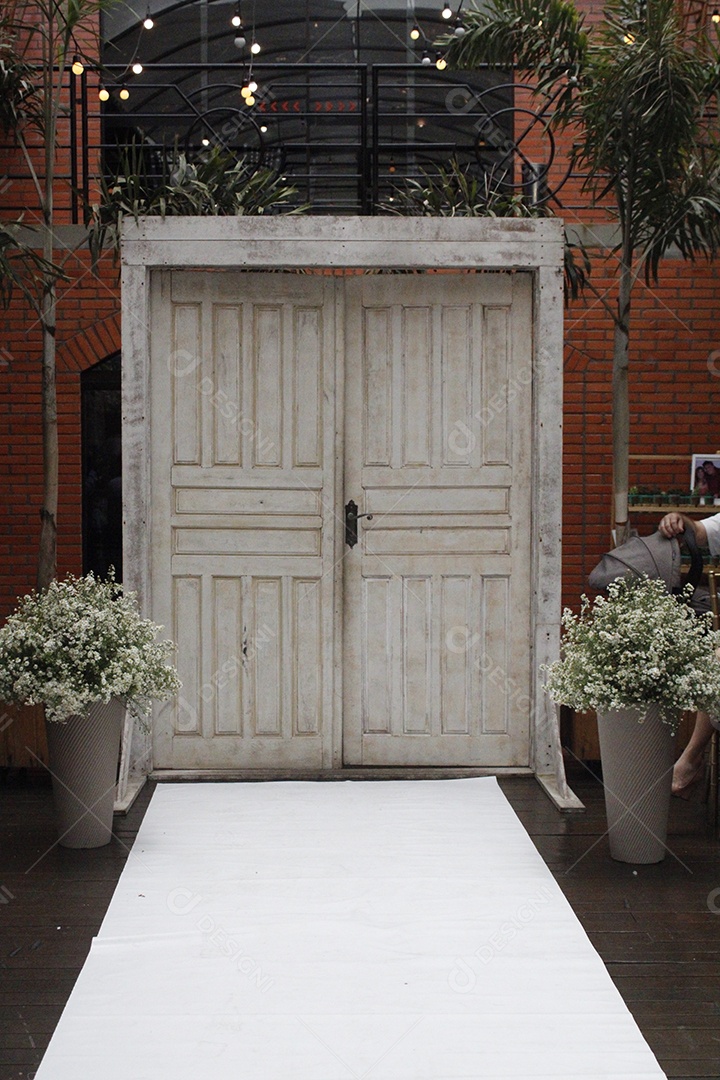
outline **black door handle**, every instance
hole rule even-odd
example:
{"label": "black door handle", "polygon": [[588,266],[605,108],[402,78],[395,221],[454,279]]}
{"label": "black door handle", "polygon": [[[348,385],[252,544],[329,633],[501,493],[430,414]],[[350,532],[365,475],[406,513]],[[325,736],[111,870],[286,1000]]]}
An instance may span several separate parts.
{"label": "black door handle", "polygon": [[348,546],[352,548],[358,543],[358,534],[357,521],[361,518],[373,519],[373,514],[358,514],[358,506],[352,499],[345,505],[345,541]]}

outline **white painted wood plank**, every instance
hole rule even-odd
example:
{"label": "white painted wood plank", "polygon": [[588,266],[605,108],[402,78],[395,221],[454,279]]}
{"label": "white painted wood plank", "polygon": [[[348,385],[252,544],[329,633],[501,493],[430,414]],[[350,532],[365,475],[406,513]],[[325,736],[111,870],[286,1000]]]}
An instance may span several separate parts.
{"label": "white painted wood plank", "polygon": [[242,383],[242,342],[241,337],[242,311],[238,305],[214,304],[212,310],[212,358],[213,374],[211,383],[201,386],[205,397],[209,397],[213,408],[214,445],[211,465],[237,465],[241,464],[241,428],[243,394]]}
{"label": "white painted wood plank", "polygon": [[167,218],[164,222],[152,218],[125,223],[122,256],[125,265],[143,263],[148,266],[306,267],[360,266],[435,267],[530,268],[562,265],[563,227],[559,220],[461,219],[430,219],[300,217],[278,217],[267,220],[235,218],[213,219]]}
{"label": "white painted wood plank", "polygon": [[293,387],[292,420],[293,446],[292,460],[294,467],[321,466],[323,457],[322,359],[325,354],[324,347],[323,309],[319,307],[297,307],[293,313],[294,322],[293,331]]}
{"label": "white painted wood plank", "polygon": [[199,304],[178,305],[173,309],[172,324],[172,388],[173,410],[172,424],[173,438],[173,463],[201,465],[202,441],[201,423],[203,398],[199,391],[199,384],[203,377],[203,345],[201,329],[202,313]]}

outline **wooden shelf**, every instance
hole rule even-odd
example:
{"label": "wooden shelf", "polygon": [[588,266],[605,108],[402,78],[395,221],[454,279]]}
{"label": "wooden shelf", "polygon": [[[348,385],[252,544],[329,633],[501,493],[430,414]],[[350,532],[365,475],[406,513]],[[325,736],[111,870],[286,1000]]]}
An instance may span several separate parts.
{"label": "wooden shelf", "polygon": [[628,509],[630,513],[636,512],[645,513],[662,513],[677,512],[689,514],[696,513],[716,513],[720,512],[720,507],[713,504],[696,505],[694,504],[676,504],[644,503],[642,504],[629,504]]}

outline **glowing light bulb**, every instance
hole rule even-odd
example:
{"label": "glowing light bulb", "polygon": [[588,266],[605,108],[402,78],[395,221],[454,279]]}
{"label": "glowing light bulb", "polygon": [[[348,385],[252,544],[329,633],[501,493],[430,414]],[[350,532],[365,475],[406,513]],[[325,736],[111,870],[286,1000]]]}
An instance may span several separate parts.
{"label": "glowing light bulb", "polygon": [[250,49],[251,53],[255,55],[259,54],[261,51],[261,45],[257,42],[253,42]]}
{"label": "glowing light bulb", "polygon": [[245,99],[249,96],[251,92],[249,87],[244,85],[241,89],[241,96]]}
{"label": "glowing light bulb", "polygon": [[126,100],[129,98],[130,94],[127,88],[123,86],[119,92],[119,96],[122,100]]}
{"label": "glowing light bulb", "polygon": [[151,30],[154,26],[154,21],[151,16],[149,11],[143,23],[143,27],[147,30]]}
{"label": "glowing light bulb", "polygon": [[101,86],[98,92],[98,96],[100,100],[104,102],[110,99],[110,95],[109,91],[105,87]]}
{"label": "glowing light bulb", "polygon": [[84,67],[78,57],[75,57],[71,69],[73,73],[77,76],[83,75]]}
{"label": "glowing light bulb", "polygon": [[210,143],[209,139],[205,138],[204,137],[201,141],[201,142],[204,147],[209,147]]}
{"label": "glowing light bulb", "polygon": [[251,94],[250,94],[246,97],[245,101],[248,106],[253,106],[255,103],[255,97]]}
{"label": "glowing light bulb", "polygon": [[260,132],[263,133],[267,133],[268,129],[266,125],[261,125],[260,128]]}
{"label": "glowing light bulb", "polygon": [[139,62],[135,62],[132,66],[132,72],[136,75],[142,74],[143,69],[143,65]]}
{"label": "glowing light bulb", "polygon": [[716,26],[720,21],[720,12],[716,8],[711,15],[711,20]]}
{"label": "glowing light bulb", "polygon": [[441,17],[446,20],[449,20],[452,16],[453,12],[448,3],[446,3],[441,12]]}
{"label": "glowing light bulb", "polygon": [[232,26],[236,27],[240,27],[242,24],[241,18],[237,13],[232,17],[231,22]]}
{"label": "glowing light bulb", "polygon": [[447,62],[443,55],[438,55],[436,59],[435,65],[438,70],[443,71],[447,66]]}
{"label": "glowing light bulb", "polygon": [[413,40],[417,40],[420,38],[421,32],[419,27],[417,23],[415,23],[412,28],[410,32],[410,38]]}
{"label": "glowing light bulb", "polygon": [[253,78],[248,84],[249,93],[253,94],[257,91],[258,87],[257,83]]}

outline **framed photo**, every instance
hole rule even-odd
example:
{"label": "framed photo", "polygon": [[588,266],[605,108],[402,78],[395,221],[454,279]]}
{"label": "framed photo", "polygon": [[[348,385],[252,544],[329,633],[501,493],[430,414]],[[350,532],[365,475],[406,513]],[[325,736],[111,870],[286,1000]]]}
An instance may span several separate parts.
{"label": "framed photo", "polygon": [[720,453],[693,453],[692,458],[690,485],[690,490],[695,494],[706,497],[713,496],[715,500],[720,499]]}

